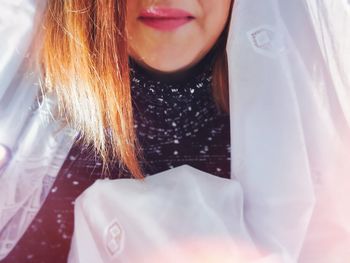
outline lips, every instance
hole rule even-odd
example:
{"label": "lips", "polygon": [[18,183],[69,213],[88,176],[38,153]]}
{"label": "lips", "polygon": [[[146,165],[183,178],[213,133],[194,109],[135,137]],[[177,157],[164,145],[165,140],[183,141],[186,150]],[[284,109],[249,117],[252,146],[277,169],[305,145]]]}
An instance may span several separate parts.
{"label": "lips", "polygon": [[193,15],[186,11],[181,9],[171,8],[152,7],[147,9],[142,10],[138,18],[139,21],[143,23],[147,26],[151,27],[157,30],[165,31],[169,31],[174,30],[190,22],[195,19]]}

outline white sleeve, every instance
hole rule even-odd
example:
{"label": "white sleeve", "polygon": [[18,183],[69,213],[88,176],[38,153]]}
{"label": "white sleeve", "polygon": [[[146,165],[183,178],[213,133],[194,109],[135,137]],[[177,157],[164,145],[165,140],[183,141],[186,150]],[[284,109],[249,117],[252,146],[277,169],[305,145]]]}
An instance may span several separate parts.
{"label": "white sleeve", "polygon": [[28,68],[30,55],[29,48],[31,44],[36,26],[34,21],[39,10],[37,3],[43,4],[45,1],[21,0],[0,0],[0,7],[0,137],[0,147],[3,154],[0,154],[0,202],[0,260],[10,252],[30,224],[46,197],[58,171],[62,164],[72,144],[74,133],[68,129],[64,129],[58,132],[60,123],[53,120],[51,115],[55,108],[55,99],[47,97],[39,104],[38,95],[40,90],[38,72],[33,68]]}

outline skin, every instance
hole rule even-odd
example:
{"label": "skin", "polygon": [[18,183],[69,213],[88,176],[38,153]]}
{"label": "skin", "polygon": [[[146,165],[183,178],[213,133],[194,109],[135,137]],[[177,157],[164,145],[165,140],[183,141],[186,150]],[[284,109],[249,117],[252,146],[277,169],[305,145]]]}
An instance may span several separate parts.
{"label": "skin", "polygon": [[[229,15],[231,0],[134,0],[127,0],[127,28],[129,44],[129,55],[131,56],[142,65],[150,69],[165,72],[173,72],[187,69],[195,64],[208,53],[215,43],[223,30]],[[161,31],[147,26],[137,19],[142,9],[150,8],[148,7],[163,7],[180,8],[190,13],[195,17],[192,21],[172,31]]]}

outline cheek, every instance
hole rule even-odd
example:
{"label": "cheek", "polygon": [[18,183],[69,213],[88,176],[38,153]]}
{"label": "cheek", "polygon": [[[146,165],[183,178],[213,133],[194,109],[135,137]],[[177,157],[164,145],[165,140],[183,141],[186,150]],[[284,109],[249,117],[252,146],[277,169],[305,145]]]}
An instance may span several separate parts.
{"label": "cheek", "polygon": [[134,32],[136,28],[136,24],[138,13],[139,11],[137,7],[138,5],[138,1],[137,1],[131,0],[133,1],[127,1],[127,12],[126,21],[126,25],[128,36],[128,37],[132,37],[132,35]]}
{"label": "cheek", "polygon": [[219,5],[217,0],[203,0],[202,3],[203,10],[204,14],[203,22],[205,31],[208,38],[213,38],[218,37],[224,28],[229,16],[230,6],[231,0],[220,0],[220,4]]}
{"label": "cheek", "polygon": [[127,0],[126,3],[126,22],[127,36],[129,41],[129,45],[132,46],[139,43],[140,42],[144,42],[144,38],[146,37],[146,33],[147,33],[144,27],[142,27],[142,26],[138,20],[138,17],[141,11],[143,4],[144,0]]}

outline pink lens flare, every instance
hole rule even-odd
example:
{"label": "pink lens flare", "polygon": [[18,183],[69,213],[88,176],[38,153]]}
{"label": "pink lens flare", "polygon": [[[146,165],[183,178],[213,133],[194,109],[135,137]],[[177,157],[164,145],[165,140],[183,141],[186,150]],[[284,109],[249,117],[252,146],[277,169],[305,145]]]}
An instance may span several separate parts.
{"label": "pink lens flare", "polygon": [[[178,242],[167,244],[153,251],[149,251],[149,255],[143,255],[139,258],[135,258],[135,262],[153,263],[168,262],[171,260],[178,259],[180,263],[184,257],[188,263],[218,263],[216,262],[224,263],[250,263],[269,259],[268,262],[275,263],[281,263],[280,259],[267,253],[262,250],[258,251],[255,247],[240,241],[224,238],[209,238],[201,237],[203,238],[193,239],[178,240]],[[175,263],[176,261],[170,261]]]}

